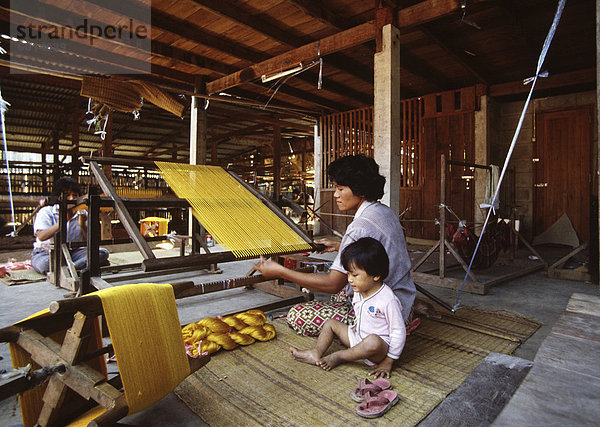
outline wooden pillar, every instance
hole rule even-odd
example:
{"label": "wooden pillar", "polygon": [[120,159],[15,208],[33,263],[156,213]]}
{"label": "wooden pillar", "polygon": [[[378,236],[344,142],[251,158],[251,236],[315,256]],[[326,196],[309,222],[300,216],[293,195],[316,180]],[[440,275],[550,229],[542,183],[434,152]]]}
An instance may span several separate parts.
{"label": "wooden pillar", "polygon": [[41,189],[43,194],[49,194],[50,190],[48,185],[47,160],[47,156],[48,152],[47,148],[47,144],[45,141],[42,145],[41,153],[42,169],[42,177],[41,175],[42,183],[42,189]]}
{"label": "wooden pillar", "polygon": [[[193,96],[191,101],[190,120],[190,164],[195,165],[202,165],[206,164],[207,124],[207,112],[205,109],[205,99]],[[203,77],[197,75],[195,93],[204,93],[205,91]]]}
{"label": "wooden pillar", "polygon": [[218,153],[217,148],[218,150],[218,145],[216,140],[214,140],[211,145],[211,164],[214,165],[218,165]]}
{"label": "wooden pillar", "polygon": [[386,177],[386,183],[384,189],[384,195],[381,201],[392,209],[395,213],[399,215],[400,155],[400,127],[401,123],[400,104],[400,43],[399,39],[400,33],[398,28],[392,24],[387,24],[381,28],[381,43],[380,50],[374,54],[374,115],[373,119],[374,133],[374,157],[380,168],[380,173]]}
{"label": "wooden pillar", "polygon": [[60,169],[59,167],[60,161],[59,157],[60,143],[57,129],[52,132],[53,150],[54,150],[53,157],[53,182],[56,182],[60,177]]}
{"label": "wooden pillar", "polygon": [[[191,100],[190,119],[190,133],[189,150],[190,154],[189,165],[206,165],[207,124],[207,112],[205,108],[205,99],[193,96]],[[188,211],[188,234],[193,237],[196,229],[194,223],[194,219],[191,208]],[[196,76],[195,85],[195,93],[205,93],[205,83],[202,76]],[[193,250],[199,250],[198,242],[192,245]],[[202,239],[204,239],[204,231],[202,228],[199,232]],[[195,242],[194,237],[191,242]]]}
{"label": "wooden pillar", "polygon": [[[112,120],[114,112],[111,111],[108,116],[105,130],[106,134],[105,138],[102,142],[102,157],[113,157],[113,135]],[[100,210],[100,216],[101,227],[100,231],[102,240],[107,240],[112,238],[112,231],[111,216],[110,212]],[[103,164],[102,167],[104,173],[111,184],[113,184],[112,168],[110,164]]]}
{"label": "wooden pillar", "polygon": [[306,172],[307,154],[307,149],[306,151],[307,145],[307,140],[305,137],[302,142],[301,165],[301,170],[303,173]]}
{"label": "wooden pillar", "polygon": [[76,108],[72,116],[71,130],[72,150],[72,177],[75,181],[79,181],[79,174],[81,166],[81,163],[79,159],[79,119],[80,111]]}
{"label": "wooden pillar", "polygon": [[[314,126],[314,140],[313,153],[314,157],[313,161],[314,169],[314,186],[315,190],[314,197],[314,208],[316,209],[321,206],[321,189],[326,187],[326,177],[323,177],[323,161],[322,150],[323,150],[319,127],[319,121],[316,119]],[[313,231],[313,235],[320,235],[322,231],[320,225],[320,221],[315,220]]]}
{"label": "wooden pillar", "polygon": [[[480,104],[480,109],[475,111],[474,116],[475,158],[474,163],[482,165],[490,165],[490,143],[489,139],[491,123],[490,114],[490,103],[492,99],[485,95],[479,96]],[[484,169],[475,168],[474,173],[475,177],[474,184],[474,223],[479,224],[484,222],[485,218],[485,212],[479,206],[485,199],[487,183],[487,177],[488,171]]]}
{"label": "wooden pillar", "polygon": [[[597,168],[600,168],[600,105],[598,105],[600,98],[600,0],[596,0],[596,72],[597,76],[596,83],[596,89],[597,93],[596,102],[597,128],[597,157],[598,155],[597,164]],[[598,179],[598,175],[600,175],[600,171],[597,169],[595,178],[597,183],[597,196],[599,201],[598,206],[598,225],[600,228],[600,179]],[[592,244],[598,245],[599,251],[600,254],[600,238],[598,242],[592,242]],[[600,261],[599,264],[599,276],[600,278]],[[600,280],[599,285],[600,287]]]}
{"label": "wooden pillar", "polygon": [[273,128],[273,191],[274,199],[279,200],[281,193],[281,130],[279,125],[274,125]]}
{"label": "wooden pillar", "polygon": [[[111,111],[108,116],[105,132],[106,131],[105,139],[102,142],[102,157],[113,157],[113,140],[112,121],[112,117],[114,113]],[[110,164],[103,164],[101,168],[111,184],[113,182],[112,169]]]}

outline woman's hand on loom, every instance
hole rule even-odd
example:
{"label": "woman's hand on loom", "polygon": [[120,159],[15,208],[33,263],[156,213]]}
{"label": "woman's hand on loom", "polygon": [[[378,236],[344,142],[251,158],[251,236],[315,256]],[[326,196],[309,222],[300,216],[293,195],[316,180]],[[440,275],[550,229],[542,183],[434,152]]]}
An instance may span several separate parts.
{"label": "woman's hand on loom", "polygon": [[340,241],[329,239],[318,239],[320,240],[315,240],[315,243],[324,245],[326,248],[320,253],[338,251],[340,246]]}
{"label": "woman's hand on loom", "polygon": [[268,279],[279,278],[282,276],[282,272],[286,270],[285,267],[270,259],[266,259],[261,256],[259,262],[254,265],[255,270],[259,271],[264,277]]}

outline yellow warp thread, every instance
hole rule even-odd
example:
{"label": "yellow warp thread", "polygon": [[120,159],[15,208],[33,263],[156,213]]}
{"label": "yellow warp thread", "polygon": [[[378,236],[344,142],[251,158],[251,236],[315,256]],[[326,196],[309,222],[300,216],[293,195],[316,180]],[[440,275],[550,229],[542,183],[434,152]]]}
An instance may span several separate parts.
{"label": "yellow warp thread", "polygon": [[216,166],[192,165],[164,162],[156,162],[164,179],[178,196],[187,200],[192,208],[193,214],[212,236],[226,249],[230,251],[237,257],[256,257],[260,255],[311,249],[311,247],[302,237],[273,212],[260,200],[221,167]]}
{"label": "yellow warp thread", "polygon": [[240,345],[250,345],[256,340],[267,341],[275,337],[276,333],[274,326],[267,323],[265,314],[259,310],[250,310],[246,312],[222,318],[214,317],[209,317],[188,325],[182,329],[182,335],[188,354],[194,358],[204,353],[212,354],[222,348],[230,351]]}
{"label": "yellow warp thread", "polygon": [[190,374],[189,365],[180,331],[180,327],[172,285],[150,284],[133,284],[110,288],[95,292],[100,296],[116,357],[130,415],[148,407],[169,393],[185,378]]}

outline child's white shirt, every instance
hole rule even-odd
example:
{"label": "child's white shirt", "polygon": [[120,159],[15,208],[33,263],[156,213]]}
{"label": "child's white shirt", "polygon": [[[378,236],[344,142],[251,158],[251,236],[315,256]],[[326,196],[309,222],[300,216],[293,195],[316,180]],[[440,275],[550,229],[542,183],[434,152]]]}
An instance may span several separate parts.
{"label": "child's white shirt", "polygon": [[393,359],[398,359],[403,349],[406,339],[406,329],[402,314],[402,306],[399,300],[394,293],[387,285],[383,284],[378,291],[364,299],[361,293],[354,293],[352,304],[355,312],[355,322],[351,327],[354,333],[359,337],[361,341],[369,335],[374,334],[382,338],[389,346],[387,356]]}

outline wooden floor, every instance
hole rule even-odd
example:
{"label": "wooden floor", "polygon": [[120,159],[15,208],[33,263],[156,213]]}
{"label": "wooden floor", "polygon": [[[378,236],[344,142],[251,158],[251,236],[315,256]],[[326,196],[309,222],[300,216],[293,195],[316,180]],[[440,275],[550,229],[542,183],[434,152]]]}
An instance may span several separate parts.
{"label": "wooden floor", "polygon": [[550,334],[544,341],[535,358],[533,367],[512,398],[492,425],[498,426],[535,425],[553,426],[576,425],[598,425],[600,418],[600,406],[599,402],[600,390],[600,297],[575,293],[571,298],[565,311],[555,324]]}

